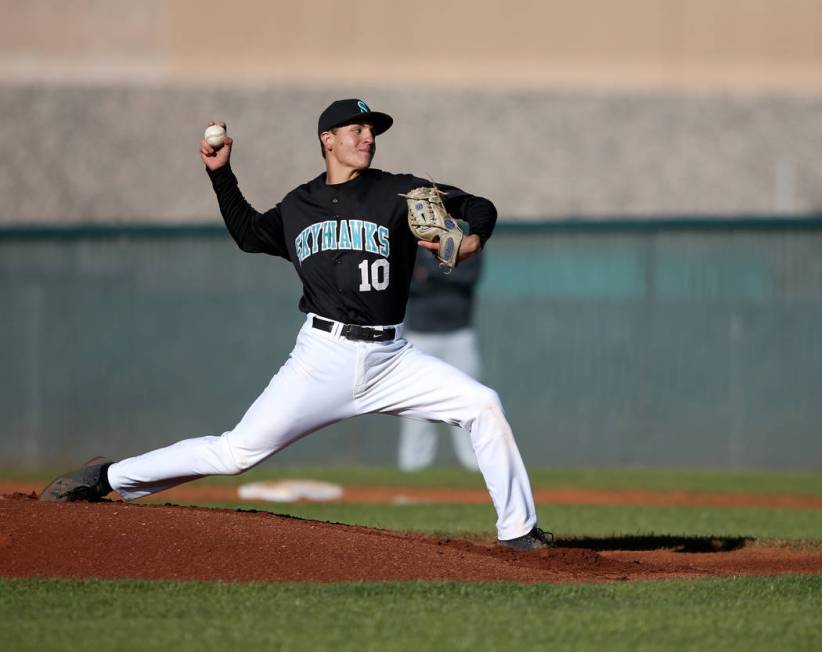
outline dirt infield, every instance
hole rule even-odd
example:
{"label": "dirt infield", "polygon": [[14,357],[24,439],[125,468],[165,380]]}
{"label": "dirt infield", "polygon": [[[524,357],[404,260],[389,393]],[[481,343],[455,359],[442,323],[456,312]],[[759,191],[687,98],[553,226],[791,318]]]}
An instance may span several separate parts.
{"label": "dirt infield", "polygon": [[822,573],[822,554],[816,551],[746,546],[744,540],[659,540],[657,548],[645,540],[639,545],[629,539],[560,542],[559,548],[535,553],[519,553],[498,548],[493,542],[443,539],[275,515],[267,512],[111,502],[62,504],[39,502],[33,494],[18,493],[0,496],[0,577],[124,578],[182,580],[271,581],[457,580],[462,581],[502,580],[528,583],[547,582],[584,582],[793,573]]}

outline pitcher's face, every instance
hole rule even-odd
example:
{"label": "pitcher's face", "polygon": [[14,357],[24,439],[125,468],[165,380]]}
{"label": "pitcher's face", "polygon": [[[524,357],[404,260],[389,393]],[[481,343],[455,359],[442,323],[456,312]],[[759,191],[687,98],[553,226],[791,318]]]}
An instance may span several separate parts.
{"label": "pitcher's face", "polygon": [[334,160],[339,166],[355,170],[363,170],[369,168],[376,150],[376,137],[373,131],[373,126],[367,123],[353,123],[336,128],[332,131],[324,132],[323,138],[326,148],[326,157]]}

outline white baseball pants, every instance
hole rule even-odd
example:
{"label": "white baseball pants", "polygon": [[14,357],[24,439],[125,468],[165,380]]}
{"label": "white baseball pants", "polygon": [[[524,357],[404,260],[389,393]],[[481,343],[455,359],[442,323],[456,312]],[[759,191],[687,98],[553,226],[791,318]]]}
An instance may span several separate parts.
{"label": "white baseball pants", "polygon": [[444,362],[419,351],[402,338],[402,325],[398,325],[394,341],[376,343],[351,341],[339,335],[340,323],[329,333],[313,328],[311,313],[299,332],[292,354],[233,430],[214,436],[192,438],[111,465],[108,474],[111,487],[126,500],[137,499],[204,476],[241,474],[304,436],[340,420],[367,413],[385,413],[460,426],[470,432],[472,445],[498,517],[497,538],[512,539],[528,533],[536,524],[536,513],[528,476],[496,392]]}
{"label": "white baseball pants", "polygon": [[[406,331],[406,338],[414,347],[455,367],[473,378],[479,378],[481,371],[481,361],[474,331],[468,327],[454,331],[439,333],[427,333],[412,331]],[[436,456],[438,439],[437,426],[432,422],[413,419],[403,419],[401,423],[398,452],[398,463],[400,470],[413,471],[425,468],[432,464]],[[450,432],[456,456],[462,466],[474,470],[478,469],[478,464],[469,433],[460,427],[452,425]]]}

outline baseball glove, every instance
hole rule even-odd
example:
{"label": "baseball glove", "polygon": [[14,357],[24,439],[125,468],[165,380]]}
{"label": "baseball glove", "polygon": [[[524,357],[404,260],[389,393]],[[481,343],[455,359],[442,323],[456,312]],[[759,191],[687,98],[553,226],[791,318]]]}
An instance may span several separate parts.
{"label": "baseball glove", "polygon": [[408,208],[408,221],[411,232],[418,238],[432,242],[439,242],[439,251],[433,252],[439,261],[439,266],[449,274],[457,264],[457,256],[464,234],[457,222],[448,214],[443,202],[442,198],[446,193],[440,190],[433,183],[433,187],[419,187],[399,196],[406,197]]}

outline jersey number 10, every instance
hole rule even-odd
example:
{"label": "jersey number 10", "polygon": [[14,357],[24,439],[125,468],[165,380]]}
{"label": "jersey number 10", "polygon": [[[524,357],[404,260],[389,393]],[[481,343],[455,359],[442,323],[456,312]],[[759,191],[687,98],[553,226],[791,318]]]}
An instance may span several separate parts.
{"label": "jersey number 10", "polygon": [[359,291],[370,291],[372,288],[376,290],[385,290],[389,284],[389,264],[387,259],[382,258],[374,261],[370,266],[370,271],[368,260],[363,260],[358,266],[361,272],[361,283],[359,287]]}

